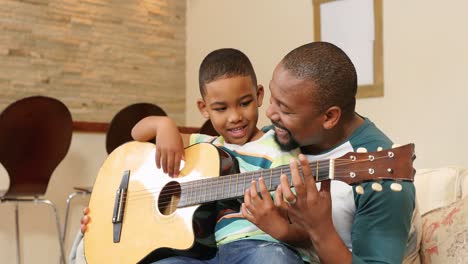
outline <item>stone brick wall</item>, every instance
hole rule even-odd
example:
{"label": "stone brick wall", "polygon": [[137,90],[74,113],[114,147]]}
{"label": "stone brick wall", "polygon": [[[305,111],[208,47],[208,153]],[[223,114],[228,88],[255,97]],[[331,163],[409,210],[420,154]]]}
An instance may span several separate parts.
{"label": "stone brick wall", "polygon": [[151,102],[160,106],[181,125],[185,125],[185,43],[186,1],[161,0],[0,0],[0,111],[15,100],[32,95],[47,95],[61,100],[71,109],[74,121],[109,122],[115,113],[129,104],[140,102]]}

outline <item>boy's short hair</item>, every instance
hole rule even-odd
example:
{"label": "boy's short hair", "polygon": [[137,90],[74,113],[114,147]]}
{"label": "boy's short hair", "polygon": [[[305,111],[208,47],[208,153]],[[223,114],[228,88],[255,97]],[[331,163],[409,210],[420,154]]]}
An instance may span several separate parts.
{"label": "boy's short hair", "polygon": [[225,48],[221,49],[218,49],[211,52],[203,59],[199,69],[199,87],[201,96],[204,97],[206,93],[206,84],[221,78],[227,78],[239,76],[250,76],[253,85],[257,88],[257,81],[255,72],[249,58],[242,52],[236,49],[230,48]]}

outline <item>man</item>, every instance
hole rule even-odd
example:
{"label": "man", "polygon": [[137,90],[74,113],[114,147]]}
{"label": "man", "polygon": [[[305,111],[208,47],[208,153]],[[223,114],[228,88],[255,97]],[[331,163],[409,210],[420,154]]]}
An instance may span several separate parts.
{"label": "man", "polygon": [[[372,190],[370,182],[362,184],[364,194],[358,194],[355,188],[339,181],[325,182],[318,189],[312,179],[308,162],[340,157],[346,153],[363,147],[370,151],[376,151],[378,147],[391,148],[392,142],[370,120],[355,113],[355,97],[357,89],[357,76],[354,66],[346,54],[333,44],[324,42],[315,42],[298,47],[285,56],[275,69],[270,84],[271,97],[267,115],[272,122],[276,133],[276,140],[285,151],[299,146],[305,155],[301,155],[300,161],[307,184],[301,180],[296,162],[290,164],[294,185],[297,191],[297,198],[290,189],[286,177],[282,176],[282,185],[276,190],[289,204],[277,198],[275,207],[262,180],[259,181],[261,196],[257,192],[255,184],[246,193],[242,211],[246,218],[276,239],[296,245],[304,244],[303,236],[298,236],[297,228],[307,234],[313,246],[311,262],[330,263],[401,263],[405,256],[418,254],[412,244],[408,244],[408,235],[412,226],[415,208],[415,191],[413,183],[407,182],[401,183],[403,188],[401,192],[390,191],[390,181],[382,183],[383,190],[379,192]],[[289,210],[289,218],[279,216],[278,210]],[[406,250],[407,246],[414,251]]]}

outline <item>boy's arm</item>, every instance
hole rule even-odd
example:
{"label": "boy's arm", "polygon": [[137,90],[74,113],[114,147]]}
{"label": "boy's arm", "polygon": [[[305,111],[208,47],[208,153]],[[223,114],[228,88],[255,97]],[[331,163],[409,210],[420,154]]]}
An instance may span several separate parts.
{"label": "boy's arm", "polygon": [[134,139],[138,141],[147,141],[153,138],[156,138],[156,166],[163,169],[163,171],[171,176],[179,176],[180,161],[184,158],[184,147],[189,145],[190,134],[180,134],[180,133],[176,124],[172,119],[166,116],[149,116],[151,117],[146,117],[138,122],[133,128],[131,134]]}

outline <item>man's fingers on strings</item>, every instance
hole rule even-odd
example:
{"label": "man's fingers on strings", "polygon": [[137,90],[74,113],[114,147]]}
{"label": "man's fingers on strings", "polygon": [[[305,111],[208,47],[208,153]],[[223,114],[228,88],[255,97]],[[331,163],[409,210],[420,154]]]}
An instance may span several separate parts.
{"label": "man's fingers on strings", "polygon": [[[292,181],[295,188],[296,195],[301,196],[305,193],[305,188],[299,168],[298,161],[293,159],[291,159],[290,162],[290,166],[292,178]],[[294,198],[288,198],[289,201],[296,202],[292,199]]]}
{"label": "man's fingers on strings", "polygon": [[251,181],[250,193],[251,199],[255,200],[259,198],[257,189],[256,185],[256,181],[254,180]]}
{"label": "man's fingers on strings", "polygon": [[300,154],[298,158],[299,160],[300,166],[301,164],[302,172],[304,177],[304,181],[305,181],[311,178],[313,179],[312,174],[311,167],[309,166],[309,162],[306,156],[302,154]]}
{"label": "man's fingers on strings", "polygon": [[330,190],[331,180],[325,180],[327,181],[322,181],[321,184],[320,191],[321,193],[325,192],[329,194],[330,192]]}
{"label": "man's fingers on strings", "polygon": [[283,173],[280,177],[281,187],[282,191],[282,195],[285,201],[287,202],[291,205],[295,203],[296,201],[296,197],[292,191],[289,184],[287,176],[284,174]]}
{"label": "man's fingers on strings", "polygon": [[284,206],[283,197],[281,186],[282,185],[278,185],[276,189],[274,202],[275,204],[275,206],[280,207]]}
{"label": "man's fingers on strings", "polygon": [[262,199],[265,200],[264,198],[270,197],[268,190],[268,188],[267,188],[263,177],[260,177],[258,180],[259,189],[261,196]]}

